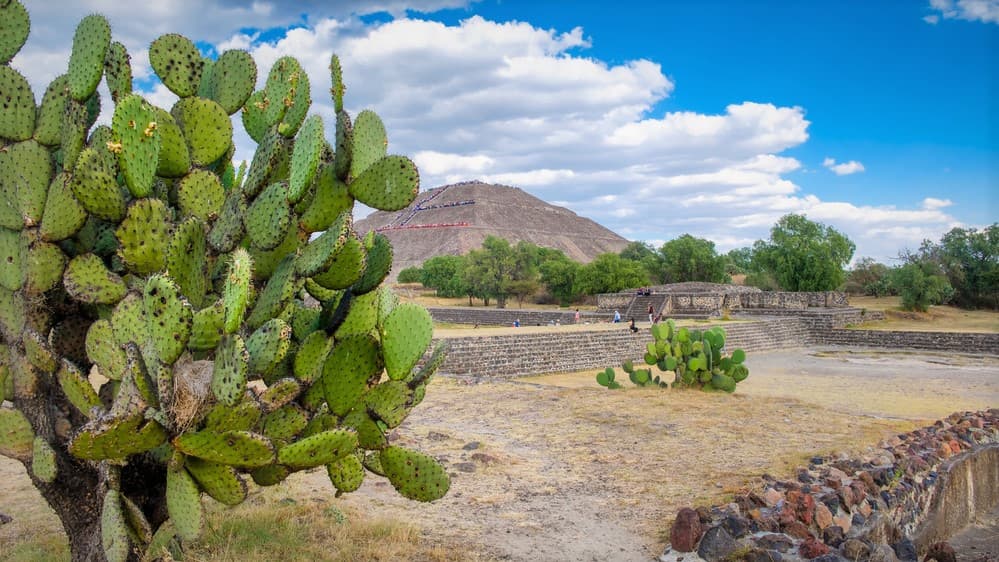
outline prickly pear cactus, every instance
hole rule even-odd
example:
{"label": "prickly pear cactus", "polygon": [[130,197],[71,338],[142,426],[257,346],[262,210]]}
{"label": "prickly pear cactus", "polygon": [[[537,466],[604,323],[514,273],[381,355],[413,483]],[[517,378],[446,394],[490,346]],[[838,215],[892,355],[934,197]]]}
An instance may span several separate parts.
{"label": "prickly pear cactus", "polygon": [[[171,108],[157,108],[132,90],[129,57],[102,16],[90,15],[79,24],[65,74],[55,79],[36,108],[28,82],[8,64],[29,34],[29,17],[18,0],[8,0],[0,10],[0,96],[8,100],[0,117],[0,397],[9,400],[0,409],[0,454],[19,459],[70,530],[75,559],[128,560],[200,535],[205,494],[231,506],[246,498],[247,475],[262,486],[276,484],[296,471],[325,466],[337,495],[357,489],[367,472],[387,478],[405,497],[432,502],[447,493],[449,475],[431,457],[388,445],[387,436],[423,398],[427,381],[443,358],[439,350],[423,368],[416,368],[430,341],[432,324],[426,310],[399,302],[381,283],[391,266],[392,250],[384,236],[358,237],[351,222],[354,199],[386,211],[406,207],[419,191],[418,171],[408,157],[386,154],[386,129],[376,114],[365,110],[354,123],[342,107],[343,85],[338,58],[332,57],[336,125],[309,114],[309,78],[292,56],[277,60],[263,89],[253,92],[259,70],[248,52],[227,51],[211,62],[184,36],[168,33],[151,42],[149,59],[158,77],[181,99]],[[253,161],[234,170],[231,116],[240,111],[248,134],[259,142]],[[95,87],[105,79],[115,105],[111,126],[93,128],[100,106]],[[100,540],[74,540],[72,528],[100,529]],[[77,551],[77,544],[102,545],[97,553]],[[97,519],[81,525],[81,512]]]}
{"label": "prickly pear cactus", "polygon": [[[644,359],[646,364],[664,373],[672,370],[675,379],[670,383],[657,375],[653,376],[651,369],[637,369],[630,360],[624,362],[623,369],[633,384],[642,387],[651,386],[655,387],[696,388],[706,391],[734,392],[737,384],[748,377],[750,371],[744,364],[746,357],[744,350],[735,348],[729,356],[724,354],[726,340],[724,329],[716,326],[703,331],[677,327],[672,319],[652,326],[653,341],[647,344]],[[595,376],[598,384],[610,389],[621,388],[620,384],[614,381],[614,369],[609,367]]]}

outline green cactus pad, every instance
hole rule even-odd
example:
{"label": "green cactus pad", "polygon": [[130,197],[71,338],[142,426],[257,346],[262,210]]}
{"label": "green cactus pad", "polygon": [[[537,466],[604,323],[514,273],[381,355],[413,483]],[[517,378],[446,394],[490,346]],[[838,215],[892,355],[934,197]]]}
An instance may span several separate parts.
{"label": "green cactus pad", "polygon": [[72,98],[78,101],[83,101],[90,97],[96,89],[104,70],[104,62],[109,48],[111,36],[110,27],[107,21],[103,16],[94,14],[84,17],[78,25],[74,36],[72,52],[69,61],[69,91]]}
{"label": "green cactus pad", "polygon": [[184,433],[172,440],[174,447],[185,454],[213,462],[244,468],[255,468],[271,464],[275,457],[274,445],[268,439],[260,435],[244,431],[227,431],[218,433],[209,431]]}
{"label": "green cactus pad", "polygon": [[394,446],[382,450],[380,454],[380,461],[387,477],[397,491],[405,497],[420,501],[429,502],[443,497],[449,489],[450,479],[444,468],[434,459],[421,453]]}
{"label": "green cactus pad", "polygon": [[736,383],[743,381],[747,378],[749,373],[748,368],[744,365],[739,364],[733,366],[730,375]]}
{"label": "green cactus pad", "polygon": [[339,58],[336,54],[332,54],[329,66],[331,77],[331,96],[334,103],[334,111],[339,112],[343,110],[343,98],[345,91],[345,86],[342,77],[342,71]]}
{"label": "green cactus pad", "polygon": [[352,220],[349,213],[343,213],[334,225],[321,235],[310,242],[303,250],[296,264],[297,272],[304,277],[312,277],[330,268],[334,259],[351,235]]}
{"label": "green cactus pad", "polygon": [[278,484],[286,479],[291,474],[291,470],[285,466],[276,464],[266,466],[253,470],[250,474],[256,484],[260,486],[272,486]]}
{"label": "green cactus pad", "polygon": [[186,541],[194,541],[200,536],[204,522],[204,515],[198,485],[184,466],[167,469],[166,495],[167,511],[174,524],[178,535]]}
{"label": "green cactus pad", "polygon": [[0,455],[25,462],[30,459],[33,453],[33,446],[34,434],[30,424],[27,419],[19,410],[4,408],[0,408]]}
{"label": "green cactus pad", "polygon": [[385,157],[372,164],[348,186],[351,196],[368,206],[385,211],[395,211],[407,207],[415,198],[419,190],[419,175],[414,163],[406,157],[394,155]]}
{"label": "green cactus pad", "polygon": [[259,399],[261,405],[265,411],[273,411],[279,409],[298,397],[302,393],[303,387],[297,380],[291,377],[285,377],[273,382],[266,391],[260,394]]}
{"label": "green cactus pad", "polygon": [[128,188],[134,197],[145,197],[151,194],[162,141],[155,109],[138,95],[128,95],[116,105],[112,121],[112,129],[117,147],[118,162]]}
{"label": "green cactus pad", "polygon": [[170,212],[162,200],[152,198],[134,200],[130,203],[125,217],[115,232],[116,238],[120,244],[119,255],[132,271],[142,276],[162,271],[165,267],[171,227],[169,220]]}
{"label": "green cactus pad", "polygon": [[108,562],[125,562],[132,550],[129,534],[129,530],[122,507],[121,497],[118,491],[114,489],[108,489],[103,500],[101,515],[101,539],[104,556]]}
{"label": "green cactus pad", "polygon": [[308,233],[326,230],[343,213],[350,210],[353,205],[353,199],[349,194],[346,184],[337,178],[332,164],[322,164],[317,172],[314,181],[315,194],[311,203],[301,216],[299,220],[299,225],[302,230]]}
{"label": "green cactus pad", "polygon": [[122,43],[115,41],[110,43],[104,62],[105,79],[112,97],[116,103],[132,92],[132,71],[130,63],[130,57],[125,47]]}
{"label": "green cactus pad", "polygon": [[173,364],[183,352],[190,336],[193,319],[193,311],[187,300],[183,298],[177,285],[167,276],[156,275],[149,278],[146,283],[143,298],[143,306],[149,329],[149,337],[159,360],[166,364]]}
{"label": "green cactus pad", "polygon": [[733,377],[725,374],[714,374],[711,379],[711,383],[714,388],[730,393],[735,391],[736,386],[736,382]]}
{"label": "green cactus pad", "polygon": [[57,468],[55,452],[46,440],[41,437],[35,437],[33,444],[33,449],[31,467],[32,473],[40,480],[47,483],[53,482],[57,475]]}
{"label": "green cactus pad", "polygon": [[745,361],[746,355],[745,351],[741,349],[734,349],[731,355],[732,362],[738,365],[742,364]]}
{"label": "green cactus pad", "polygon": [[332,484],[337,490],[338,495],[355,491],[360,487],[364,479],[364,468],[360,460],[357,455],[347,455],[327,465],[327,472]]}
{"label": "green cactus pad", "polygon": [[64,171],[72,171],[77,161],[80,152],[83,148],[85,143],[89,126],[89,110],[86,105],[68,98],[64,111],[61,126],[61,155]]}
{"label": "green cactus pad", "polygon": [[123,280],[117,275],[106,268],[101,258],[92,254],[83,254],[72,259],[67,266],[63,275],[63,284],[68,294],[78,301],[90,304],[115,304],[124,297],[127,289]]}
{"label": "green cactus pad", "polygon": [[23,273],[21,236],[19,232],[0,229],[0,263],[4,264],[4,268],[0,268],[0,286],[12,291],[18,290],[23,282]]}
{"label": "green cactus pad", "polygon": [[353,234],[334,255],[332,260],[326,270],[313,276],[312,279],[322,287],[333,290],[348,288],[358,282],[364,274],[367,262],[367,257],[362,244]]}
{"label": "green cactus pad", "polygon": [[257,91],[250,95],[244,105],[242,113],[242,120],[246,133],[257,143],[261,143],[267,132],[268,128],[264,112],[264,105],[265,91]]}
{"label": "green cactus pad", "polygon": [[270,250],[260,250],[251,246],[247,249],[254,261],[254,278],[258,280],[266,280],[272,277],[285,258],[296,253],[303,240],[295,228],[289,228],[283,241],[276,247]]}
{"label": "green cactus pad", "polygon": [[122,419],[106,417],[92,420],[83,426],[72,438],[69,444],[69,452],[79,458],[87,460],[124,459],[131,455],[151,450],[165,442],[168,436],[163,427],[155,421],[146,422],[142,413],[137,413]]}
{"label": "green cactus pad", "polygon": [[202,71],[200,80],[195,95],[202,98],[212,99],[211,93],[212,87],[212,79],[215,61],[207,57],[202,57]]}
{"label": "green cactus pad", "polygon": [[165,86],[181,98],[191,96],[196,93],[201,79],[203,60],[197,47],[187,38],[177,34],[165,34],[154,40],[149,49],[149,60],[152,67]]}
{"label": "green cactus pad", "polygon": [[232,140],[232,124],[225,110],[214,101],[198,98],[184,98],[176,103],[170,112],[183,133],[190,152],[191,161],[196,165],[207,165],[216,161],[229,150]]}
{"label": "green cactus pad", "polygon": [[237,249],[232,255],[228,273],[223,287],[224,323],[225,333],[235,333],[241,326],[248,302],[253,265],[249,254],[243,249]]}
{"label": "green cactus pad", "polygon": [[276,61],[269,72],[264,92],[263,105],[264,117],[268,127],[278,125],[282,120],[289,107],[294,103],[299,80],[304,74],[298,61],[292,57],[285,56]]}
{"label": "green cactus pad", "polygon": [[[412,389],[419,385],[424,384],[430,379],[443,364],[447,357],[448,345],[446,341],[442,341],[436,345],[430,357],[421,367],[408,382],[409,385]],[[611,378],[613,378],[613,371],[611,368]]]}
{"label": "green cactus pad", "polygon": [[214,349],[222,339],[224,322],[224,310],[221,299],[212,304],[195,312],[193,317],[191,335],[188,341],[189,349],[197,351],[205,351]]}
{"label": "green cactus pad", "polygon": [[306,279],[303,286],[309,295],[311,296],[321,303],[332,303],[332,308],[335,309],[335,307],[344,294],[344,291],[340,291],[327,289],[314,282],[312,279]]}
{"label": "green cactus pad", "polygon": [[85,416],[90,417],[91,408],[101,408],[101,402],[96,392],[90,382],[78,368],[64,359],[57,374],[57,379],[64,394],[71,404]]}
{"label": "green cactus pad", "polygon": [[195,308],[200,308],[204,303],[205,295],[208,289],[206,253],[207,245],[203,223],[197,218],[191,217],[176,228],[168,246],[166,265],[168,274],[177,284],[181,292]]}
{"label": "green cactus pad", "polygon": [[255,247],[262,250],[269,250],[275,247],[285,238],[287,230],[291,225],[292,219],[292,210],[287,198],[287,185],[283,182],[278,182],[270,185],[258,196],[248,208],[244,223],[251,244]]}
{"label": "green cactus pad", "polygon": [[382,346],[386,369],[389,377],[394,380],[406,378],[427,349],[433,334],[433,322],[428,311],[421,306],[411,303],[405,303],[397,306],[385,320],[381,332]]}
{"label": "green cactus pad", "polygon": [[193,457],[188,457],[185,462],[188,471],[207,494],[224,505],[232,506],[240,504],[247,498],[247,485],[238,475],[233,467],[222,464],[214,463]]}
{"label": "green cactus pad", "polygon": [[256,64],[250,54],[241,50],[227,50],[219,56],[212,68],[208,83],[208,97],[216,102],[224,109],[227,114],[232,115],[246,103],[252,92],[257,78],[257,69]]}
{"label": "green cactus pad", "polygon": [[364,110],[357,115],[353,126],[353,134],[352,157],[349,175],[353,178],[358,178],[374,163],[386,156],[388,143],[387,136],[383,123],[375,112],[368,110]]}
{"label": "green cactus pad", "polygon": [[248,431],[257,425],[262,415],[262,410],[256,402],[251,400],[244,400],[231,407],[221,404],[217,404],[208,413],[205,420],[205,429],[213,432],[236,431]]}
{"label": "green cactus pad", "polygon": [[141,544],[148,544],[153,540],[154,534],[151,526],[140,508],[131,500],[126,496],[122,496],[122,506],[124,510],[125,521],[130,529]]}
{"label": "green cactus pad", "polygon": [[362,335],[344,338],[336,343],[326,359],[320,381],[324,389],[330,412],[338,416],[344,416],[365,393],[368,386],[368,381],[382,372],[382,363],[377,342],[372,336]]}
{"label": "green cactus pad", "polygon": [[37,240],[27,246],[22,263],[24,271],[24,283],[23,287],[26,294],[33,295],[41,294],[55,287],[62,278],[66,262],[66,257],[58,246]]}
{"label": "green cactus pad", "polygon": [[148,327],[146,321],[141,292],[130,291],[118,303],[113,310],[110,319],[113,331],[114,343],[121,347],[130,342],[142,345],[148,340]]}
{"label": "green cactus pad", "polygon": [[53,168],[53,164],[48,149],[31,139],[8,146],[0,155],[3,159],[0,167],[5,173],[15,175],[12,179],[16,189],[16,202],[25,225],[33,226],[41,221]]}
{"label": "green cactus pad", "polygon": [[272,175],[275,164],[282,159],[282,155],[285,151],[288,140],[272,129],[265,132],[255,151],[243,185],[243,191],[248,198],[255,198],[263,188],[267,186],[267,178]]}
{"label": "green cactus pad", "polygon": [[70,175],[63,173],[56,175],[49,186],[41,221],[39,232],[42,239],[48,241],[59,241],[67,238],[77,233],[86,221],[87,213],[73,195],[70,185]]}
{"label": "green cactus pad", "polygon": [[0,333],[10,341],[15,341],[23,329],[26,319],[24,300],[17,294],[1,286],[0,287]]}
{"label": "green cactus pad", "polygon": [[357,446],[357,436],[354,432],[343,430],[331,430],[315,434],[284,447],[278,452],[278,462],[296,470],[300,470],[328,464],[354,451]]}
{"label": "green cactus pad", "polygon": [[294,358],[293,369],[294,375],[303,382],[310,384],[318,378],[322,372],[324,362],[333,345],[333,340],[323,330],[317,330],[308,334],[302,342]]}
{"label": "green cactus pad", "polygon": [[262,419],[261,424],[264,435],[275,440],[289,441],[304,430],[309,422],[308,416],[305,410],[295,404],[288,404],[269,413]]}
{"label": "green cactus pad", "polygon": [[30,19],[26,10],[19,0],[11,0],[0,5],[0,64],[8,64],[13,57],[18,53],[28,36],[30,28]]}
{"label": "green cactus pad", "polygon": [[399,426],[408,414],[408,407],[412,397],[411,391],[406,382],[396,380],[383,382],[370,390],[364,397],[365,405],[368,412],[377,421],[381,421],[390,429]]}
{"label": "green cactus pad", "polygon": [[339,339],[353,335],[361,335],[371,333],[376,330],[378,315],[378,293],[373,291],[362,295],[356,296],[351,300],[349,310],[346,317],[337,329],[334,335]]}
{"label": "green cactus pad", "polygon": [[308,75],[303,71],[297,76],[297,84],[293,84],[293,88],[289,93],[293,98],[277,128],[278,132],[284,136],[290,138],[295,136],[305,119],[311,104],[311,87]]}
{"label": "green cactus pad", "polygon": [[177,191],[177,200],[178,206],[184,215],[194,216],[206,222],[218,215],[221,209],[226,195],[217,175],[204,170],[194,170],[178,182]]}
{"label": "green cactus pad", "polygon": [[362,464],[366,470],[380,476],[385,476],[385,471],[381,465],[380,456],[377,452],[373,453],[368,452],[364,455],[362,460]]}
{"label": "green cactus pad", "polygon": [[246,347],[249,354],[249,369],[251,373],[266,375],[272,372],[288,351],[291,337],[291,327],[280,318],[273,318],[255,331],[246,341]]}
{"label": "green cactus pad", "polygon": [[306,120],[295,141],[291,163],[291,170],[288,193],[288,198],[291,203],[297,203],[306,191],[314,178],[319,162],[320,154],[325,143],[323,122],[321,116],[313,115]]}
{"label": "green cactus pad", "polygon": [[52,353],[47,342],[34,330],[29,328],[25,330],[22,339],[25,355],[30,364],[43,373],[54,373],[59,365],[57,357]]}
{"label": "green cactus pad", "polygon": [[281,311],[285,309],[292,299],[297,288],[295,273],[295,259],[294,255],[289,255],[281,262],[268,280],[266,285],[259,295],[252,311],[246,321],[247,327],[251,329],[257,329],[271,319],[277,317]]}
{"label": "green cactus pad", "polygon": [[363,276],[352,287],[352,292],[356,294],[362,294],[373,290],[378,287],[391,271],[393,256],[392,246],[388,238],[381,234],[371,231],[365,238],[366,266]]}
{"label": "green cactus pad", "polygon": [[245,199],[240,189],[232,189],[227,194],[220,214],[213,224],[208,236],[208,242],[215,251],[221,253],[232,251],[244,234],[243,217],[246,213],[247,208]]}
{"label": "green cactus pad", "polygon": [[161,139],[157,165],[155,172],[157,176],[168,178],[175,178],[185,176],[191,167],[191,158],[189,149],[183,133],[171,114],[158,106],[155,110],[155,118],[159,135]]}
{"label": "green cactus pad", "polygon": [[222,337],[222,341],[217,350],[214,363],[211,387],[213,394],[221,404],[231,407],[235,406],[243,397],[246,387],[249,356],[246,346],[239,334],[232,334]]}
{"label": "green cactus pad", "polygon": [[305,304],[300,300],[293,301],[294,308],[290,322],[293,330],[293,336],[296,341],[302,341],[311,333],[319,329],[320,325],[321,308],[314,306]]}
{"label": "green cactus pad", "polygon": [[335,133],[335,152],[333,164],[334,171],[337,178],[343,181],[347,181],[351,179],[357,179],[349,177],[352,164],[353,136],[353,127],[349,116],[346,111],[341,110],[337,112],[337,117]]}
{"label": "green cactus pad", "polygon": [[88,213],[100,219],[115,222],[121,221],[126,211],[126,199],[118,185],[111,170],[106,166],[101,156],[96,150],[88,148],[80,152],[73,170],[73,175],[70,185],[74,196]]}
{"label": "green cactus pad", "polygon": [[68,98],[68,75],[60,75],[51,82],[47,88],[37,112],[37,119],[35,124],[34,137],[38,142],[48,146],[58,146],[62,140],[62,122]]}

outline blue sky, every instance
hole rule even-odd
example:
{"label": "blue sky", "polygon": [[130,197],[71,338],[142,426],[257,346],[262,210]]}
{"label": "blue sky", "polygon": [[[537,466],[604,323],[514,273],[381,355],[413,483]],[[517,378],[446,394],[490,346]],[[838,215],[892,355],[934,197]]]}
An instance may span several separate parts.
{"label": "blue sky", "polygon": [[[171,0],[151,20],[139,5],[92,0],[69,3],[25,1],[33,18],[32,38],[14,62],[34,86],[36,97],[61,69],[76,20],[93,11],[103,12],[132,56],[137,86],[153,102],[168,108],[175,99],[148,70],[146,47],[162,32],[183,32],[210,54],[235,47],[250,50],[260,66],[261,83],[271,63],[286,53],[298,57],[313,78],[313,110],[332,123],[325,66],[332,51],[342,56],[348,85],[347,110],[376,109],[387,125],[392,151],[411,155],[420,166],[425,187],[476,178],[519,187],[598,221],[628,238],[657,244],[687,232],[710,239],[723,251],[766,237],[769,227],[785,212],[799,212],[844,231],[858,244],[857,255],[886,260],[926,238],[935,239],[954,226],[983,226],[999,220],[999,0],[929,0],[858,2],[594,2],[422,0],[243,2],[232,0]],[[253,146],[243,133],[236,133],[237,158],[251,158]]]}

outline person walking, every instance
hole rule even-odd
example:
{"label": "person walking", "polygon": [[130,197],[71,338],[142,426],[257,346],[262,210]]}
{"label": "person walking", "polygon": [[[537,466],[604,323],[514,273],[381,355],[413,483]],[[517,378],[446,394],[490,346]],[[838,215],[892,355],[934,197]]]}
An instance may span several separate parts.
{"label": "person walking", "polygon": [[615,310],[613,318],[613,323],[620,323],[621,319],[621,316],[619,310]]}
{"label": "person walking", "polygon": [[580,309],[579,311],[578,307],[575,311],[574,318],[574,322],[575,324],[579,324],[581,319]]}
{"label": "person walking", "polygon": [[654,323],[654,308],[652,304],[649,304],[647,311],[650,323],[650,324]]}

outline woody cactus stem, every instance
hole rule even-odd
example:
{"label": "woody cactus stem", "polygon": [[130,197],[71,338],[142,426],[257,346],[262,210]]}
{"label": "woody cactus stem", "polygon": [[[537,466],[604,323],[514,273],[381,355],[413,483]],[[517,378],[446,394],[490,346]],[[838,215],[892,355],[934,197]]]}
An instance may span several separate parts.
{"label": "woody cactus stem", "polygon": [[[443,355],[440,349],[422,369],[415,369],[431,340],[431,316],[421,307],[401,303],[382,283],[392,265],[392,248],[382,235],[357,236],[351,223],[354,200],[386,211],[407,206],[419,191],[418,171],[408,157],[386,154],[387,139],[380,118],[367,111],[354,124],[342,108],[343,84],[335,55],[331,64],[337,117],[333,146],[320,116],[307,116],[311,98],[309,79],[296,59],[283,57],[271,68],[264,89],[254,92],[258,68],[248,53],[234,50],[206,60],[190,40],[177,34],[162,35],[149,46],[149,61],[162,82],[181,99],[167,112],[132,92],[129,56],[101,15],[87,16],[77,29],[66,73],[52,81],[38,108],[26,79],[8,64],[28,36],[29,17],[18,0],[0,6],[0,96],[8,100],[0,117],[0,439],[0,453],[23,462],[33,482],[63,521],[74,560],[121,561],[175,554],[204,529],[203,494],[231,506],[246,498],[247,476],[260,485],[274,485],[296,471],[325,465],[337,494],[354,491],[372,469],[408,498],[431,502],[448,492],[449,476],[433,458],[388,443],[385,432],[398,426],[420,400]],[[250,166],[234,170],[231,115],[239,111],[248,134],[259,143]],[[114,95],[112,125],[94,127],[101,104],[95,89],[103,77]],[[101,375],[97,386],[87,376],[93,368]]]}

